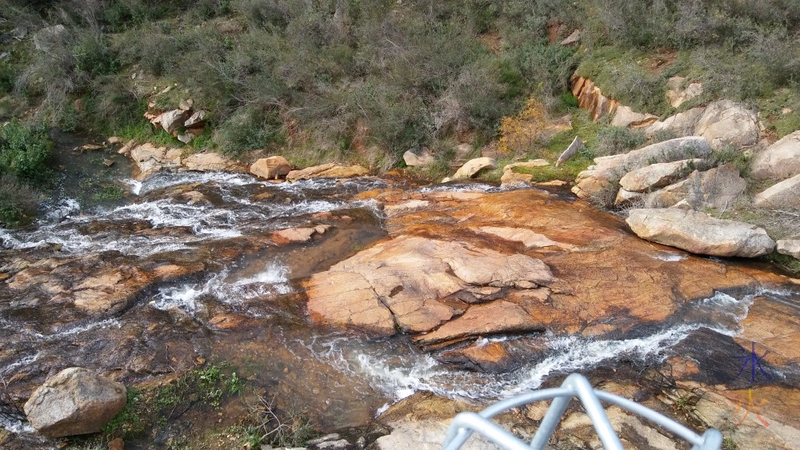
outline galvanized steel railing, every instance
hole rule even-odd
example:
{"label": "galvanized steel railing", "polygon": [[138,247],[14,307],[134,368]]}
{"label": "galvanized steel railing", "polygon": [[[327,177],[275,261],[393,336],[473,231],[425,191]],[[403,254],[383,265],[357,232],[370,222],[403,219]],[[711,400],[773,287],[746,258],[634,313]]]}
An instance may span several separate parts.
{"label": "galvanized steel railing", "polygon": [[[587,379],[579,374],[570,374],[559,388],[545,389],[531,392],[498,402],[478,413],[464,412],[457,415],[450,426],[442,450],[459,450],[474,431],[506,450],[541,450],[545,446],[573,397],[577,397],[581,402],[606,450],[623,450],[622,445],[607,416],[600,401],[616,405],[651,421],[692,444],[692,450],[719,450],[723,439],[722,434],[716,429],[709,429],[701,436],[680,424],[646,407],[627,399],[604,391],[594,390]],[[549,399],[553,400],[530,444],[518,438],[489,419],[504,411],[530,403]]]}

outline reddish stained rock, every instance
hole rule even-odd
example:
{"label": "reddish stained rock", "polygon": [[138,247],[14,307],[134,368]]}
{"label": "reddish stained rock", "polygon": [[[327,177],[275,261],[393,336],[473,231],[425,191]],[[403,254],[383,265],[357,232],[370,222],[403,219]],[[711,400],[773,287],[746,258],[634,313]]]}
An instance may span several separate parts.
{"label": "reddish stained rock", "polygon": [[[307,284],[310,313],[319,320],[339,326],[348,325],[371,329],[376,320],[362,307],[370,305],[372,310],[382,316],[386,307],[390,311],[402,331],[422,332],[429,331],[452,318],[458,312],[443,301],[447,297],[459,294],[481,298],[486,295],[485,286],[530,288],[552,282],[552,275],[546,265],[534,258],[523,255],[508,255],[492,250],[457,242],[451,242],[412,236],[401,236],[395,239],[383,242],[331,267],[328,271],[315,274]],[[334,280],[342,277],[346,280],[352,279],[363,293],[357,295],[359,316],[363,323],[351,316],[343,317],[341,312],[349,310],[348,301],[340,297],[347,294],[347,286],[340,286]]]}
{"label": "reddish stained rock", "polygon": [[438,359],[445,362],[458,364],[460,366],[491,373],[497,373],[508,372],[514,364],[514,360],[502,343],[498,342],[483,343],[474,344],[464,348],[446,351],[439,355]]}
{"label": "reddish stained rock", "polygon": [[451,341],[455,339],[467,337],[526,331],[543,331],[544,327],[534,321],[530,315],[520,306],[504,300],[498,300],[491,303],[471,306],[469,310],[461,316],[450,321],[432,332],[416,337],[416,342],[423,345],[429,345],[444,341]]}
{"label": "reddish stained rock", "polygon": [[309,301],[307,305],[311,320],[316,323],[330,324],[342,326],[352,326],[383,335],[392,335],[395,331],[394,321],[390,310],[383,305],[367,280],[361,274],[350,272],[327,272],[325,277],[314,275],[306,286]]}
{"label": "reddish stained rock", "polygon": [[[517,319],[526,318],[525,329],[545,329],[559,333],[578,333],[586,335],[601,335],[611,331],[622,332],[643,322],[658,323],[669,319],[684,302],[712,296],[716,290],[785,283],[786,278],[743,266],[731,265],[692,256],[636,238],[618,217],[598,211],[582,201],[567,203],[545,192],[533,190],[520,190],[495,193],[459,192],[404,193],[390,190],[371,197],[386,204],[402,204],[413,200],[428,202],[426,207],[407,210],[386,220],[386,226],[395,241],[427,242],[420,236],[435,236],[438,243],[448,239],[448,253],[452,253],[457,245],[490,248],[495,252],[509,256],[519,251],[519,244],[484,233],[464,232],[468,230],[501,228],[524,229],[560,244],[543,250],[532,248],[521,254],[540,258],[555,274],[547,296],[537,290],[522,289],[518,286],[507,286],[502,294],[493,296]],[[384,266],[393,264],[398,256],[380,244],[351,258],[348,269],[356,271],[368,254],[374,254]],[[459,335],[449,323],[443,323],[433,336],[444,340]],[[418,299],[432,291],[422,284],[414,298]],[[453,314],[476,306],[454,306]],[[449,270],[439,265],[430,276]],[[447,289],[431,296],[440,300]],[[481,335],[481,330],[474,330],[473,336]],[[442,289],[436,282],[433,289]]]}

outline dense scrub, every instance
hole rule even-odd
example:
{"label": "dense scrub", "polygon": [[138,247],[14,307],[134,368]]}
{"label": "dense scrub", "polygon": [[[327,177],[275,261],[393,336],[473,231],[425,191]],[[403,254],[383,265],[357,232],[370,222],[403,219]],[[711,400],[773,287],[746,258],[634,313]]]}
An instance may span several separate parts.
{"label": "dense scrub", "polygon": [[[532,95],[553,115],[568,109],[568,78],[575,70],[597,81],[604,91],[637,110],[663,114],[669,111],[664,99],[665,79],[676,73],[706,82],[707,90],[697,103],[721,96],[759,103],[776,133],[784,134],[800,123],[796,115],[780,115],[786,105],[800,110],[796,89],[800,57],[797,32],[800,21],[800,4],[792,0],[616,0],[396,1],[211,0],[162,2],[151,0],[41,0],[34,2],[0,0],[0,27],[9,55],[0,60],[0,97],[16,107],[0,105],[0,118],[33,108],[35,118],[63,128],[129,135],[144,139],[166,139],[152,132],[142,116],[151,101],[160,109],[174,108],[182,98],[193,98],[196,108],[208,110],[212,133],[193,146],[212,145],[236,157],[261,148],[305,160],[338,159],[357,160],[383,170],[399,165],[404,151],[426,147],[442,155],[457,142],[486,143],[496,138],[502,117],[512,117]],[[557,44],[576,29],[582,30],[579,48]],[[19,26],[28,30],[28,36],[18,40],[10,37]],[[167,85],[176,88],[158,96]]]}

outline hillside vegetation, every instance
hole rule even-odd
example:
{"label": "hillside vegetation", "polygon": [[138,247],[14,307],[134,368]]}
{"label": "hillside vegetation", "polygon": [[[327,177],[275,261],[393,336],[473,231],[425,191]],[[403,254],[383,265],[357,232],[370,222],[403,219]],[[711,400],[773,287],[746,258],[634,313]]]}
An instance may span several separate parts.
{"label": "hillside vegetation", "polygon": [[[497,140],[503,118],[523,114],[535,102],[542,117],[555,118],[573,110],[576,104],[567,87],[574,71],[595,81],[607,95],[638,110],[663,115],[672,112],[663,97],[667,78],[679,74],[704,83],[704,94],[681,107],[686,108],[721,97],[747,102],[761,111],[763,123],[779,137],[800,127],[800,97],[798,93],[800,4],[795,0],[464,0],[179,0],[167,2],[155,0],[0,1],[0,120],[19,118],[34,129],[43,124],[64,130],[183,145],[165,132],[155,130],[142,115],[148,110],[175,109],[181,100],[193,99],[195,109],[208,111],[206,131],[185,148],[188,152],[211,148],[245,160],[256,149],[286,156],[295,164],[340,160],[359,162],[379,171],[401,166],[404,151],[430,149],[445,169],[458,143],[471,143],[477,150]],[[606,131],[607,125],[588,123],[575,111],[572,131],[504,150],[509,158],[533,156],[560,151],[577,132],[587,143],[587,152],[578,164],[587,165],[592,154],[609,153],[600,147],[638,142],[637,137]],[[577,46],[559,44],[576,29],[582,32]],[[551,174],[568,180],[581,167]]]}

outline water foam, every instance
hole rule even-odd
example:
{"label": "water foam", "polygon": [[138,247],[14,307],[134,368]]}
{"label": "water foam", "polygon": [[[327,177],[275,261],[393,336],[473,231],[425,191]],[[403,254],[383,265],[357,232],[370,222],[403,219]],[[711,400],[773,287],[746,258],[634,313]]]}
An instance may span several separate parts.
{"label": "water foam", "polygon": [[166,311],[174,309],[179,309],[192,316],[196,316],[200,312],[206,310],[202,298],[208,296],[219,302],[234,306],[241,304],[245,301],[263,297],[290,294],[293,290],[288,280],[288,268],[275,260],[266,264],[263,270],[250,277],[238,278],[231,274],[229,269],[224,270],[199,283],[186,283],[176,286],[162,287],[148,304],[157,309]]}
{"label": "water foam", "polygon": [[739,299],[720,291],[691,305],[683,323],[648,329],[643,335],[616,339],[605,339],[577,336],[563,336],[550,333],[537,337],[518,337],[480,338],[475,344],[482,345],[498,340],[519,340],[523,346],[526,340],[545,338],[548,349],[543,357],[512,372],[497,374],[487,374],[452,369],[413,347],[387,349],[385,343],[372,345],[366,340],[355,345],[352,339],[332,339],[325,343],[314,342],[315,356],[342,370],[371,380],[371,384],[390,396],[398,400],[421,390],[430,391],[445,397],[495,400],[539,388],[549,377],[576,372],[584,372],[603,365],[614,365],[620,358],[642,362],[659,362],[671,356],[670,349],[699,329],[709,329],[732,337],[739,332],[739,324],[747,315],[748,309],[756,296],[775,292],[760,290]]}

